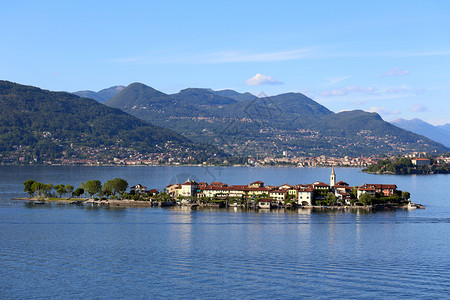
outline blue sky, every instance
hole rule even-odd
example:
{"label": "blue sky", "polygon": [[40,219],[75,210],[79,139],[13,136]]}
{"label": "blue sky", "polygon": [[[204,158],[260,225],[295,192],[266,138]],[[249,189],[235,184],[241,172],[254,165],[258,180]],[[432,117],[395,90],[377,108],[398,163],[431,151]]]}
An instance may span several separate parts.
{"label": "blue sky", "polygon": [[204,87],[218,90],[230,88],[242,92],[263,93],[271,95],[289,92],[301,92],[334,111],[359,109],[378,112],[386,120],[419,118],[436,125],[450,122],[450,1],[229,1],[220,3],[209,1],[18,1],[3,2],[0,12],[0,24],[3,29],[0,45],[0,79],[61,91],[98,90],[115,85],[127,85],[133,82],[141,82],[167,93],[173,93],[188,87]]}

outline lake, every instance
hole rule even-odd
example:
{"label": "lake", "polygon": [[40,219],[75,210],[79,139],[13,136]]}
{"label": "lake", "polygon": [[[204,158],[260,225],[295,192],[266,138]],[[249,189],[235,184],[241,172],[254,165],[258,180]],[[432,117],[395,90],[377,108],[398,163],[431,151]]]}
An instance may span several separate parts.
{"label": "lake", "polygon": [[94,179],[104,181],[118,177],[125,178],[131,186],[140,183],[150,188],[162,189],[169,184],[184,181],[189,178],[198,181],[220,181],[230,184],[246,184],[258,180],[274,185],[308,183],[316,181],[329,182],[330,168],[163,167],[30,167],[0,166],[0,299],[136,298],[205,299],[253,298],[389,299],[410,298],[443,299],[450,296],[450,194],[446,189],[450,175],[402,176],[365,174],[354,168],[336,168],[337,181],[344,180],[352,186],[367,183],[395,183],[399,189],[409,191],[413,202],[424,204],[426,210],[366,211],[312,211],[303,209],[291,211],[248,212],[233,208],[194,210],[178,208],[114,208],[50,204],[39,206],[28,205],[27,201],[11,200],[15,197],[26,197],[22,183],[28,179],[55,184],[62,183],[77,186],[82,182]]}

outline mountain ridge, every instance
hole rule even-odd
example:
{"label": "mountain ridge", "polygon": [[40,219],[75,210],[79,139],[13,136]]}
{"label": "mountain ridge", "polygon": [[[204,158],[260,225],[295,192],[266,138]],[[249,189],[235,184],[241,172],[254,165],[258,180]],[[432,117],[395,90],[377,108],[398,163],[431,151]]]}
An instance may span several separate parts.
{"label": "mountain ridge", "polygon": [[450,124],[446,124],[438,126],[435,126],[418,118],[416,118],[409,120],[404,119],[400,118],[391,122],[393,124],[401,128],[427,137],[438,142],[439,142],[448,147],[450,147]]}
{"label": "mountain ridge", "polygon": [[80,91],[74,92],[72,93],[74,94],[81,97],[94,99],[95,100],[101,103],[103,103],[113,97],[125,88],[126,87],[121,85],[117,85],[112,87],[100,90],[101,91],[96,92],[89,90]]}
{"label": "mountain ridge", "polygon": [[170,130],[152,124],[132,116],[121,110],[109,107],[89,98],[82,98],[73,94],[64,92],[54,92],[6,81],[0,81],[0,162],[7,162],[40,163],[47,160],[78,158],[91,159],[93,156],[108,162],[114,157],[128,157],[133,154],[148,155],[152,153],[184,153],[189,148],[192,154],[199,153],[203,150],[187,138]]}
{"label": "mountain ridge", "polygon": [[[126,92],[128,87],[114,97],[114,107],[119,108],[141,119],[151,121],[159,126],[171,129],[197,142],[208,142],[234,155],[278,155],[285,150],[299,156],[318,155],[331,155],[342,156],[346,155],[397,154],[409,151],[448,151],[448,148],[423,136],[404,130],[384,121],[378,114],[358,110],[335,113],[315,101],[300,93],[288,93],[267,97],[251,97],[247,100],[237,99],[240,93],[233,91],[218,94],[210,89],[188,88],[174,94],[157,97],[148,97],[139,101],[127,97]],[[112,99],[104,104],[111,106]],[[131,107],[123,103],[134,103]]]}

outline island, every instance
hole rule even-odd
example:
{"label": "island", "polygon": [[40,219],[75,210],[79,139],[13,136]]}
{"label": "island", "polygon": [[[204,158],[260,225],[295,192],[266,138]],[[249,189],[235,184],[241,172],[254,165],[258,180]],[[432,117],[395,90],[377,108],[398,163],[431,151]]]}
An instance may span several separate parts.
{"label": "island", "polygon": [[243,185],[231,185],[221,182],[199,182],[189,179],[182,183],[170,184],[161,191],[154,189],[149,189],[141,184],[137,184],[128,190],[128,182],[120,178],[109,180],[102,185],[99,180],[90,180],[83,183],[75,190],[73,186],[61,184],[57,185],[41,183],[30,179],[24,183],[24,191],[29,194],[29,200],[33,203],[43,204],[47,201],[63,201],[73,204],[85,204],[117,206],[172,206],[176,205],[194,207],[241,207],[246,209],[305,208],[322,209],[335,208],[339,209],[356,208],[378,209],[401,208],[424,208],[411,202],[409,192],[399,190],[395,184],[365,183],[359,186],[351,186],[344,181],[337,181],[334,168],[332,168],[329,184],[319,181],[308,184],[284,184],[279,186],[271,185],[266,185],[261,181],[257,181]]}
{"label": "island", "polygon": [[391,159],[380,160],[376,163],[371,165],[361,171],[374,174],[392,174],[397,175],[420,174],[450,174],[450,165],[446,162],[441,162],[434,158],[417,158],[399,157]]}

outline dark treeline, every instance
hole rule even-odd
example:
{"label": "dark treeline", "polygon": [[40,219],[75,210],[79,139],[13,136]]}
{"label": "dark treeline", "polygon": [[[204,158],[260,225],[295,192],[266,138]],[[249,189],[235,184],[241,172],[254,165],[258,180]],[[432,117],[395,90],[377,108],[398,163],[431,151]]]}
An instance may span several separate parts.
{"label": "dark treeline", "polygon": [[435,158],[430,158],[430,165],[418,166],[413,164],[410,158],[400,157],[402,158],[396,158],[393,162],[389,159],[379,161],[375,164],[369,166],[365,169],[363,169],[363,172],[382,174],[395,174],[399,175],[416,174],[446,174],[450,173],[450,166],[446,163],[441,164],[437,164]]}

